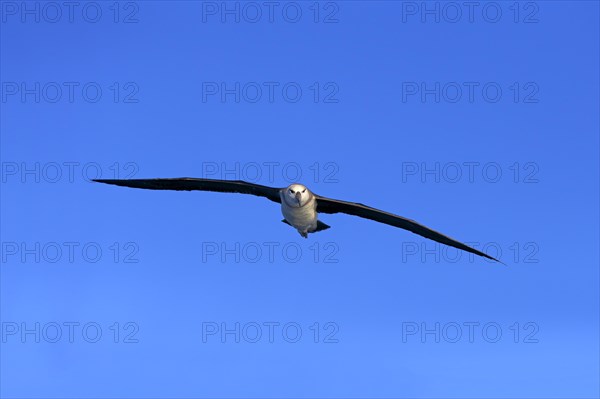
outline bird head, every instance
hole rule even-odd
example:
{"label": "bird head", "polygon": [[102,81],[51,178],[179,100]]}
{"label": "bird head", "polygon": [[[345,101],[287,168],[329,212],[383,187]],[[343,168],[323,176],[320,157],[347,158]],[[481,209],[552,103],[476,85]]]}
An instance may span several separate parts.
{"label": "bird head", "polygon": [[305,205],[310,199],[312,194],[306,187],[300,184],[295,183],[290,185],[285,189],[284,198],[288,206],[295,207],[301,207]]}

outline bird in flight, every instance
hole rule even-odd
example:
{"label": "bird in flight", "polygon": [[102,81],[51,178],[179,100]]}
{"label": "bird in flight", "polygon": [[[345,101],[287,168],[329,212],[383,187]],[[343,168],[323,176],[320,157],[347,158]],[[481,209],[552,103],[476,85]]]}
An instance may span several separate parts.
{"label": "bird in flight", "polygon": [[127,187],[157,190],[206,191],[249,194],[266,198],[281,205],[282,213],[284,217],[283,222],[295,228],[303,238],[307,238],[309,233],[314,233],[331,227],[317,219],[319,213],[329,214],[343,213],[368,219],[381,223],[407,230],[424,237],[449,246],[499,262],[500,261],[467,245],[431,229],[412,220],[358,203],[343,201],[320,196],[312,192],[303,185],[295,183],[283,188],[275,188],[237,180],[222,180],[198,178],[157,178],[153,179],[94,179],[97,182]]}

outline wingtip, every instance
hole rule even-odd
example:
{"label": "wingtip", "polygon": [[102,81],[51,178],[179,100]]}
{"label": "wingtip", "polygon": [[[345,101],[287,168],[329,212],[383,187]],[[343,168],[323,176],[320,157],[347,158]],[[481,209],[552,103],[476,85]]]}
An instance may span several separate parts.
{"label": "wingtip", "polygon": [[121,180],[109,179],[91,179],[91,181],[100,183],[107,184],[119,185],[119,183],[117,183]]}
{"label": "wingtip", "polygon": [[475,253],[478,255],[495,262],[500,263],[505,266],[507,266],[507,264],[502,261],[491,256],[485,253],[480,251],[477,251],[473,253]]}
{"label": "wingtip", "polygon": [[509,266],[507,264],[500,260],[488,255],[486,255],[486,257],[492,260],[505,266]]}

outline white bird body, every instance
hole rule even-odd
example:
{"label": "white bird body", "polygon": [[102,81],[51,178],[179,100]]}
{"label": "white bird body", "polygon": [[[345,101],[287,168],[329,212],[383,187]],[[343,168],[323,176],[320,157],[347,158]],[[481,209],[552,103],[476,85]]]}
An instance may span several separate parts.
{"label": "white bird body", "polygon": [[316,202],[313,196],[307,203],[302,206],[298,207],[289,206],[283,199],[282,204],[282,213],[287,222],[300,232],[311,232],[317,229],[317,221]]}
{"label": "white bird body", "polygon": [[280,191],[282,213],[286,221],[292,226],[297,229],[302,236],[306,237],[308,233],[316,231],[318,223],[317,208],[317,204],[314,195],[305,187],[299,184],[294,184]]}

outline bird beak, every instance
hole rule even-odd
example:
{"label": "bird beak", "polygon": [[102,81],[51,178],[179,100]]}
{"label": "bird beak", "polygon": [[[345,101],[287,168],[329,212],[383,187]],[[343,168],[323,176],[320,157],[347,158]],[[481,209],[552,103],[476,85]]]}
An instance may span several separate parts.
{"label": "bird beak", "polygon": [[298,191],[295,195],[296,200],[298,201],[298,205],[300,205],[301,195],[300,191],[299,193]]}

